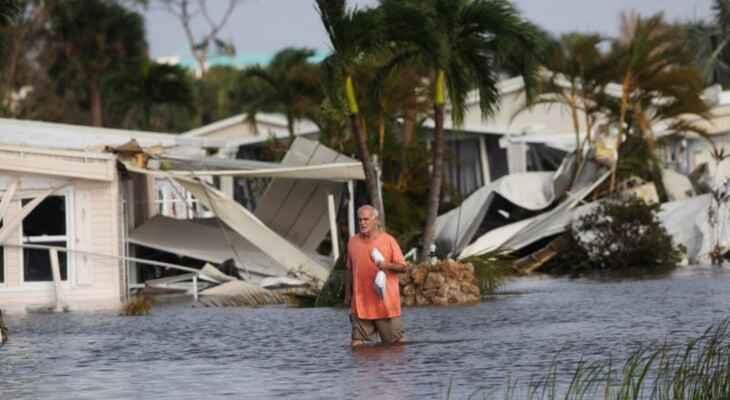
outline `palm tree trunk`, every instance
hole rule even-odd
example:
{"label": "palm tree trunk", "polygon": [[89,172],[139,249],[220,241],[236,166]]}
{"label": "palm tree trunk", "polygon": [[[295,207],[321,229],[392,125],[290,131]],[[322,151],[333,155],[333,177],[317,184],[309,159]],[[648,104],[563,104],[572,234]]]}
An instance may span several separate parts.
{"label": "palm tree trunk", "polygon": [[90,83],[91,109],[92,125],[100,127],[103,126],[103,112],[101,90],[100,86],[96,79],[91,79]]}
{"label": "palm tree trunk", "polygon": [[361,161],[365,174],[367,188],[371,203],[379,211],[381,218],[381,222],[385,220],[385,215],[383,206],[381,202],[379,190],[378,177],[368,150],[367,141],[367,137],[360,123],[358,114],[350,114],[350,120],[351,126],[356,138],[357,142],[358,157]]}
{"label": "palm tree trunk", "polygon": [[576,140],[575,157],[575,167],[572,173],[570,187],[572,187],[582,166],[582,149],[580,137],[580,129],[578,115],[576,95],[574,91],[571,95],[570,106],[572,119]]}
{"label": "palm tree trunk", "polygon": [[419,261],[423,262],[427,260],[431,246],[434,242],[435,230],[435,224],[439,208],[441,187],[443,178],[443,164],[445,143],[443,122],[444,124],[444,104],[436,104],[434,107],[435,131],[432,160],[433,168],[429,191],[428,206],[423,236],[423,246],[422,250],[419,254]]}
{"label": "palm tree trunk", "polygon": [[290,140],[290,144],[294,142],[295,137],[294,128],[294,117],[290,114],[288,112],[286,116],[287,120],[287,126],[289,133]]}
{"label": "palm tree trunk", "polygon": [[346,99],[350,113],[350,119],[351,127],[356,139],[357,145],[358,156],[363,166],[366,180],[366,184],[371,203],[380,213],[380,220],[384,229],[385,221],[385,211],[381,200],[377,174],[373,163],[369,153],[366,130],[362,126],[359,116],[359,107],[353,81],[351,76],[347,76],[345,80],[345,91]]}
{"label": "palm tree trunk", "polygon": [[410,106],[405,109],[403,126],[402,131],[402,148],[398,186],[400,187],[404,185],[408,167],[408,150],[413,140],[416,124],[417,113],[415,107],[410,107]]}
{"label": "palm tree trunk", "polygon": [[379,145],[379,155],[382,159],[384,156],[384,151],[385,129],[385,117],[383,113],[381,112],[378,119],[378,123]]}
{"label": "palm tree trunk", "polygon": [[610,184],[610,192],[613,193],[616,186],[616,175],[619,162],[619,152],[622,138],[625,132],[624,126],[628,105],[628,93],[631,76],[630,72],[627,72],[622,83],[622,97],[620,107],[619,131],[616,140],[616,160],[612,170]]}

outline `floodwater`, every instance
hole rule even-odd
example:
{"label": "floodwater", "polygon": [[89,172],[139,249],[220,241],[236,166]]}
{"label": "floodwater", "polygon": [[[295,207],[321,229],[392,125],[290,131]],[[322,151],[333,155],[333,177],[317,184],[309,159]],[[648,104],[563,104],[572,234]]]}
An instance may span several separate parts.
{"label": "floodwater", "polygon": [[187,305],[157,306],[151,316],[129,318],[110,313],[72,313],[5,316],[11,332],[10,341],[0,349],[0,400],[9,399],[283,399],[445,399],[449,385],[452,399],[464,399],[476,390],[481,395],[499,392],[509,380],[523,381],[543,375],[553,363],[567,369],[580,360],[619,359],[636,346],[666,341],[680,343],[730,316],[730,270],[691,266],[663,279],[605,281],[557,279],[542,277],[514,280],[500,294],[475,306],[451,308],[406,308],[404,317],[409,343],[402,346],[370,347],[354,351],[349,348],[349,323],[346,309],[242,308],[194,308]]}

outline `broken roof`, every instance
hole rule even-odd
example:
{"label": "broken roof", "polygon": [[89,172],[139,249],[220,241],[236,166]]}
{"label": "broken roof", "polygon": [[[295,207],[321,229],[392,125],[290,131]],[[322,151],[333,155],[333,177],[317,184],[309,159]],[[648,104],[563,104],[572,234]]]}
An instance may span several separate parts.
{"label": "broken roof", "polygon": [[172,134],[130,130],[126,130],[26,120],[0,118],[0,144],[41,148],[73,150],[99,150],[105,146],[119,146],[134,140],[142,147],[160,146],[167,148],[179,146],[220,147],[225,143],[218,140],[188,137]]}

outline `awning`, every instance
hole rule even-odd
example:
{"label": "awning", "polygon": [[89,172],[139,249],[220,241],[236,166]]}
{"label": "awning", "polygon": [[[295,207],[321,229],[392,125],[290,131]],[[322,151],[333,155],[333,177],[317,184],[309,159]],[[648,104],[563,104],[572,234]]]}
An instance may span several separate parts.
{"label": "awning", "polygon": [[[255,246],[227,227],[221,228],[216,221],[204,221],[182,220],[157,215],[133,231],[128,238],[128,242],[151,248],[216,264],[220,264],[229,259],[240,260],[239,268],[263,276],[280,276],[286,273],[286,268],[259,250]],[[229,239],[233,246],[229,245]]]}

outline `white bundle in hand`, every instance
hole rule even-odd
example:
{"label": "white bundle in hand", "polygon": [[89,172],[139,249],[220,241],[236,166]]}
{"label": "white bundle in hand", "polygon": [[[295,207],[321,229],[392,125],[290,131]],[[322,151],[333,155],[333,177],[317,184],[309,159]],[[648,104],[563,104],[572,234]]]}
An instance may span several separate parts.
{"label": "white bundle in hand", "polygon": [[374,286],[376,291],[381,299],[384,298],[385,291],[386,287],[386,275],[384,271],[380,270],[376,274],[374,281]]}
{"label": "white bundle in hand", "polygon": [[[376,274],[374,282],[374,286],[376,291],[381,298],[384,298],[386,287],[386,275],[384,271],[380,270]],[[376,265],[382,264],[385,260],[383,256],[376,247],[371,252],[371,258]]]}
{"label": "white bundle in hand", "polygon": [[371,252],[371,258],[373,262],[377,265],[385,261],[384,257],[383,256],[379,251],[377,248],[373,248]]}

